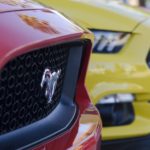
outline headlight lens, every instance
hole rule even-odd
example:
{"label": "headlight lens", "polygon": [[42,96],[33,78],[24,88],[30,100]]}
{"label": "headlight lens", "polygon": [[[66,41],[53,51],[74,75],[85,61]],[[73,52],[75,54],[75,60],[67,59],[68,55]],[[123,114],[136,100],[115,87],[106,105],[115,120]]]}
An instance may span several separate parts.
{"label": "headlight lens", "polygon": [[105,97],[99,101],[99,104],[109,104],[120,103],[129,102],[133,102],[135,98],[133,94],[131,94],[127,93],[127,94],[120,93],[118,94],[110,95]]}
{"label": "headlight lens", "polygon": [[95,35],[95,39],[94,43],[93,52],[98,53],[116,53],[120,51],[126,43],[128,40],[130,36],[130,33],[120,32],[114,32],[95,30],[91,30],[94,34]]}

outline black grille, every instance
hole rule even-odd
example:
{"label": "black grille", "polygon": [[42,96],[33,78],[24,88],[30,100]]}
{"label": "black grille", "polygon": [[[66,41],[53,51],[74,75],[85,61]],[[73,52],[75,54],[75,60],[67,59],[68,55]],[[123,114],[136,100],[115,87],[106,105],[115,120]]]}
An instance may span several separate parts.
{"label": "black grille", "polygon": [[[65,72],[65,70],[68,58],[70,46],[69,44],[63,44],[61,45],[57,45],[52,47],[48,47],[35,50],[26,54],[24,54],[7,63],[1,71],[0,76],[0,134],[6,133],[19,128],[25,126],[41,119],[45,117],[56,107],[59,102],[62,90],[63,83]],[[45,68],[50,68],[52,72],[61,69],[61,74],[58,80],[55,92],[50,104],[44,95],[45,93],[41,89],[40,85]]]}

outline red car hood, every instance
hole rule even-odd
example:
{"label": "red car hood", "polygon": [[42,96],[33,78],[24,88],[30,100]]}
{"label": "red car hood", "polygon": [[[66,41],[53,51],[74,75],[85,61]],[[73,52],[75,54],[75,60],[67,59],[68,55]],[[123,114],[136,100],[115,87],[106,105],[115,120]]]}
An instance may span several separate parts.
{"label": "red car hood", "polygon": [[82,29],[75,25],[70,21],[65,18],[57,12],[53,10],[49,9],[45,9],[45,8],[37,4],[33,4],[29,1],[22,0],[22,1],[17,0],[11,1],[7,0],[5,1],[0,1],[0,11],[1,9],[0,18],[1,22],[0,23],[0,58],[0,67],[1,67],[5,64],[7,60],[12,59],[18,55],[31,50],[34,49],[44,46],[62,42],[66,41],[65,42],[77,39],[81,36],[84,31]]}

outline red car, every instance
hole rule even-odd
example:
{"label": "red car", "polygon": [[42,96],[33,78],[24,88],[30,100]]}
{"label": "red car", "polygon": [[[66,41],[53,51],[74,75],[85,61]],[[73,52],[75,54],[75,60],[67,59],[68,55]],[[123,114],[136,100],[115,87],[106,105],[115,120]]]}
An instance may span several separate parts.
{"label": "red car", "polygon": [[54,10],[46,8],[40,5],[27,0],[0,0],[0,83],[0,150],[23,149],[45,150],[74,149],[78,150],[85,149],[91,150],[100,149],[100,131],[102,127],[101,121],[98,113],[94,106],[91,103],[84,84],[85,77],[92,44],[91,43],[91,34],[77,26]]}

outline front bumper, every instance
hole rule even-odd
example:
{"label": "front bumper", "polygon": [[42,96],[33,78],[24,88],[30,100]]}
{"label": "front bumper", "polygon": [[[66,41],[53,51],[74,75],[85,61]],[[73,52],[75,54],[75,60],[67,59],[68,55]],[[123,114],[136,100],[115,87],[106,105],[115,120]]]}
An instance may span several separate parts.
{"label": "front bumper", "polygon": [[97,110],[94,106],[90,104],[85,110],[85,111],[78,116],[73,126],[67,131],[61,135],[60,135],[54,139],[48,141],[40,144],[40,145],[32,149],[37,150],[49,150],[51,149],[56,150],[60,149],[77,150],[100,150],[101,141],[101,137],[100,135],[102,127],[102,126],[98,111]]}

